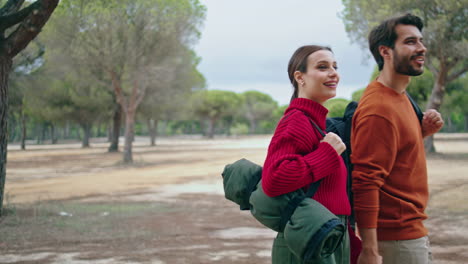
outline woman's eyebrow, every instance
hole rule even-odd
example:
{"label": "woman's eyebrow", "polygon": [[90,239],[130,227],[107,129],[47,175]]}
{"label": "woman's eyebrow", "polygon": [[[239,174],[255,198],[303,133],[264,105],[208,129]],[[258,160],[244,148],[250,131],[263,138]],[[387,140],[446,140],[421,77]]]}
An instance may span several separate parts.
{"label": "woman's eyebrow", "polygon": [[[316,64],[324,63],[329,64],[330,62],[326,60],[322,60],[315,63]],[[331,64],[335,64],[338,62],[334,61],[332,62],[331,63]]]}

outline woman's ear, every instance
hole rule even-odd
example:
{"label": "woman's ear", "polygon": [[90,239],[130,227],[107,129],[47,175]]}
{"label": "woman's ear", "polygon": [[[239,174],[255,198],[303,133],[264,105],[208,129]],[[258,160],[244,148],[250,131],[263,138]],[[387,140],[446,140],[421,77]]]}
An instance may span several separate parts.
{"label": "woman's ear", "polygon": [[304,83],[303,77],[303,73],[299,71],[295,71],[293,77],[294,75],[294,78],[298,84],[298,86],[303,85]]}

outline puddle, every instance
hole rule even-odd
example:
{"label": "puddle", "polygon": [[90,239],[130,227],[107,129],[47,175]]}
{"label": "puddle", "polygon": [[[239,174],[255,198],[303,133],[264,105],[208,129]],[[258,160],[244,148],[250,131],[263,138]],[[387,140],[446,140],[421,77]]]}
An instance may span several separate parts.
{"label": "puddle", "polygon": [[273,231],[269,229],[263,228],[241,227],[235,227],[237,228],[233,228],[216,231],[212,233],[212,236],[223,239],[249,239],[268,238],[272,239],[276,237],[276,232]]}
{"label": "puddle", "polygon": [[271,257],[271,250],[263,250],[258,252],[255,254],[259,257]]}
{"label": "puddle", "polygon": [[28,262],[39,261],[47,258],[54,254],[53,253],[45,252],[41,253],[33,254],[26,254],[18,255],[10,254],[2,255],[1,258],[2,263],[9,263]]}
{"label": "puddle", "polygon": [[190,182],[181,184],[177,184],[165,185],[162,189],[161,195],[168,196],[175,196],[186,193],[189,194],[199,194],[197,193],[206,194],[215,194],[224,195],[223,185],[221,180],[217,180],[215,181],[204,181]]}
{"label": "puddle", "polygon": [[238,260],[242,258],[246,258],[250,256],[250,254],[237,250],[228,250],[226,251],[222,251],[211,253],[209,253],[209,257],[210,261],[217,261],[227,258],[234,261]]}
{"label": "puddle", "polygon": [[224,196],[224,192],[223,183],[221,179],[217,180],[205,181],[194,181],[185,183],[175,184],[169,184],[165,185],[155,188],[151,189],[147,192],[142,194],[129,195],[124,198],[128,199],[135,201],[167,201],[165,202],[176,201],[171,199],[183,194],[211,194],[220,195]]}
{"label": "puddle", "polygon": [[183,250],[190,251],[201,249],[209,249],[212,247],[208,245],[191,245],[193,246],[177,247],[161,247],[155,250],[153,250],[153,253],[155,253],[163,251],[179,251]]}
{"label": "puddle", "polygon": [[[75,257],[79,257],[80,253],[70,253],[68,254],[61,254],[57,255],[52,264],[59,264],[63,263],[72,264],[91,264],[89,263],[98,264],[106,264],[110,263],[117,264],[138,264],[137,262],[125,261],[120,261],[114,258],[99,259],[87,260],[83,260],[75,259]],[[164,264],[161,261],[160,264]]]}
{"label": "puddle", "polygon": [[[65,263],[70,264],[106,264],[110,263],[117,264],[138,264],[138,262],[120,261],[114,258],[98,259],[88,260],[84,260],[74,259],[79,257],[82,253],[69,253],[61,254],[46,252],[41,253],[16,255],[12,254],[2,255],[1,259],[1,263],[21,263],[28,262],[34,263],[42,260],[49,259],[51,264],[61,264]],[[152,263],[159,264],[166,264],[159,260],[152,260],[151,264]]]}

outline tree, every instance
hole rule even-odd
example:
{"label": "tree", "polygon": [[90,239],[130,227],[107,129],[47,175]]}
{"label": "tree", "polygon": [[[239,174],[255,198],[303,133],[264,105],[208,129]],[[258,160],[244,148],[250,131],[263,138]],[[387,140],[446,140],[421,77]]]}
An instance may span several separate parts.
{"label": "tree", "polygon": [[451,83],[447,88],[447,92],[448,94],[446,102],[447,103],[442,106],[441,113],[447,125],[444,128],[445,131],[450,132],[457,132],[462,131],[467,132],[468,130],[468,74],[466,74],[461,78],[456,81]]}
{"label": "tree", "polygon": [[[69,26],[60,27],[59,35],[68,42],[69,55],[85,66],[92,72],[100,73],[95,79],[107,87],[112,89],[125,117],[125,142],[123,159],[125,163],[132,163],[132,146],[134,135],[135,118],[139,105],[148,94],[148,90],[155,84],[175,78],[173,65],[171,60],[173,56],[198,39],[199,35],[198,29],[204,16],[204,7],[199,4],[198,0],[184,0],[180,1],[164,0],[98,0],[94,1],[86,0],[77,1],[73,0],[61,0],[61,23]],[[100,72],[104,72],[106,76],[104,80]]]}
{"label": "tree", "polygon": [[21,9],[25,0],[8,0],[6,3],[2,1],[3,5],[0,9],[0,33],[2,37],[0,39],[0,214],[2,213],[3,203],[4,186],[6,174],[7,148],[8,140],[8,128],[7,124],[8,120],[8,80],[12,65],[13,58],[27,46],[39,33],[41,29],[47,21],[60,0],[38,0],[34,2],[27,7]]}
{"label": "tree", "polygon": [[233,114],[242,101],[241,97],[237,94],[231,91],[211,90],[207,91],[203,90],[195,93],[192,98],[192,105],[194,113],[204,121],[208,121],[207,138],[214,138],[215,128],[216,124],[222,117]]}
{"label": "tree", "polygon": [[140,108],[140,116],[146,121],[150,138],[150,145],[154,147],[157,134],[157,128],[159,121],[164,120],[184,119],[191,118],[190,114],[190,105],[186,103],[190,98],[193,91],[204,89],[206,85],[206,81],[202,74],[197,69],[200,60],[192,50],[187,49],[173,58],[175,75],[177,78],[163,81],[154,84],[149,88],[149,92],[143,101]]}
{"label": "tree", "polygon": [[[44,50],[44,46],[36,41],[32,41],[34,45],[30,45],[17,56],[13,61],[12,71],[9,77],[9,93],[8,97],[9,113],[12,118],[11,120],[19,120],[19,124],[21,133],[21,149],[25,151],[26,127],[26,120],[27,118],[25,100],[25,95],[30,87],[35,76],[35,70],[37,70],[43,58]],[[17,130],[10,124],[10,131]]]}
{"label": "tree", "polygon": [[[75,73],[64,74],[61,78],[52,78],[49,76],[59,76],[55,73],[50,73],[47,69],[43,69],[43,72],[36,82],[37,86],[35,90],[30,92],[30,96],[25,100],[29,101],[28,105],[33,109],[35,115],[51,124],[64,123],[69,120],[79,125],[83,129],[82,148],[90,147],[90,140],[92,127],[98,120],[107,119],[111,116],[112,99],[111,94],[97,84],[83,82],[76,78],[86,79],[86,75],[83,73],[75,75]],[[46,60],[46,65],[50,67],[51,63]]]}
{"label": "tree", "polygon": [[329,110],[327,117],[343,117],[345,110],[350,101],[345,99],[339,98],[334,98],[336,99],[331,99],[327,101],[326,101],[324,106]]}
{"label": "tree", "polygon": [[[468,33],[468,7],[465,0],[442,1],[434,0],[419,0],[409,1],[399,0],[390,2],[386,1],[372,0],[342,0],[345,8],[341,14],[341,16],[345,24],[346,30],[353,41],[360,43],[363,48],[367,49],[367,36],[370,30],[381,21],[394,15],[398,12],[411,12],[421,17],[424,21],[425,26],[423,34],[425,44],[427,48],[426,59],[426,66],[432,73],[435,81],[429,98],[427,102],[427,109],[435,109],[439,110],[442,105],[447,85],[461,76],[468,70],[468,43],[467,39]],[[425,141],[426,151],[434,151],[433,144],[433,137],[430,137]]]}
{"label": "tree", "polygon": [[256,91],[247,91],[241,94],[243,100],[243,104],[242,111],[244,115],[250,123],[250,134],[254,134],[257,132],[257,128],[259,121],[271,118],[274,110],[278,107],[277,102],[272,99],[269,95]]}

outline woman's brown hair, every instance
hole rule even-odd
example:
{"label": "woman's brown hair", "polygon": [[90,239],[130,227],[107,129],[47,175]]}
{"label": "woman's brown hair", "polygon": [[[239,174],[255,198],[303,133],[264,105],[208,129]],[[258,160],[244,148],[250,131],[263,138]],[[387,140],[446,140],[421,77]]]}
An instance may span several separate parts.
{"label": "woman's brown hair", "polygon": [[331,48],[325,46],[313,45],[307,45],[301,47],[296,50],[290,59],[288,65],[288,74],[290,81],[293,86],[294,90],[291,101],[298,97],[298,84],[294,77],[294,72],[297,71],[304,73],[307,71],[307,59],[309,55],[317,51],[322,50],[327,50],[332,52]]}

